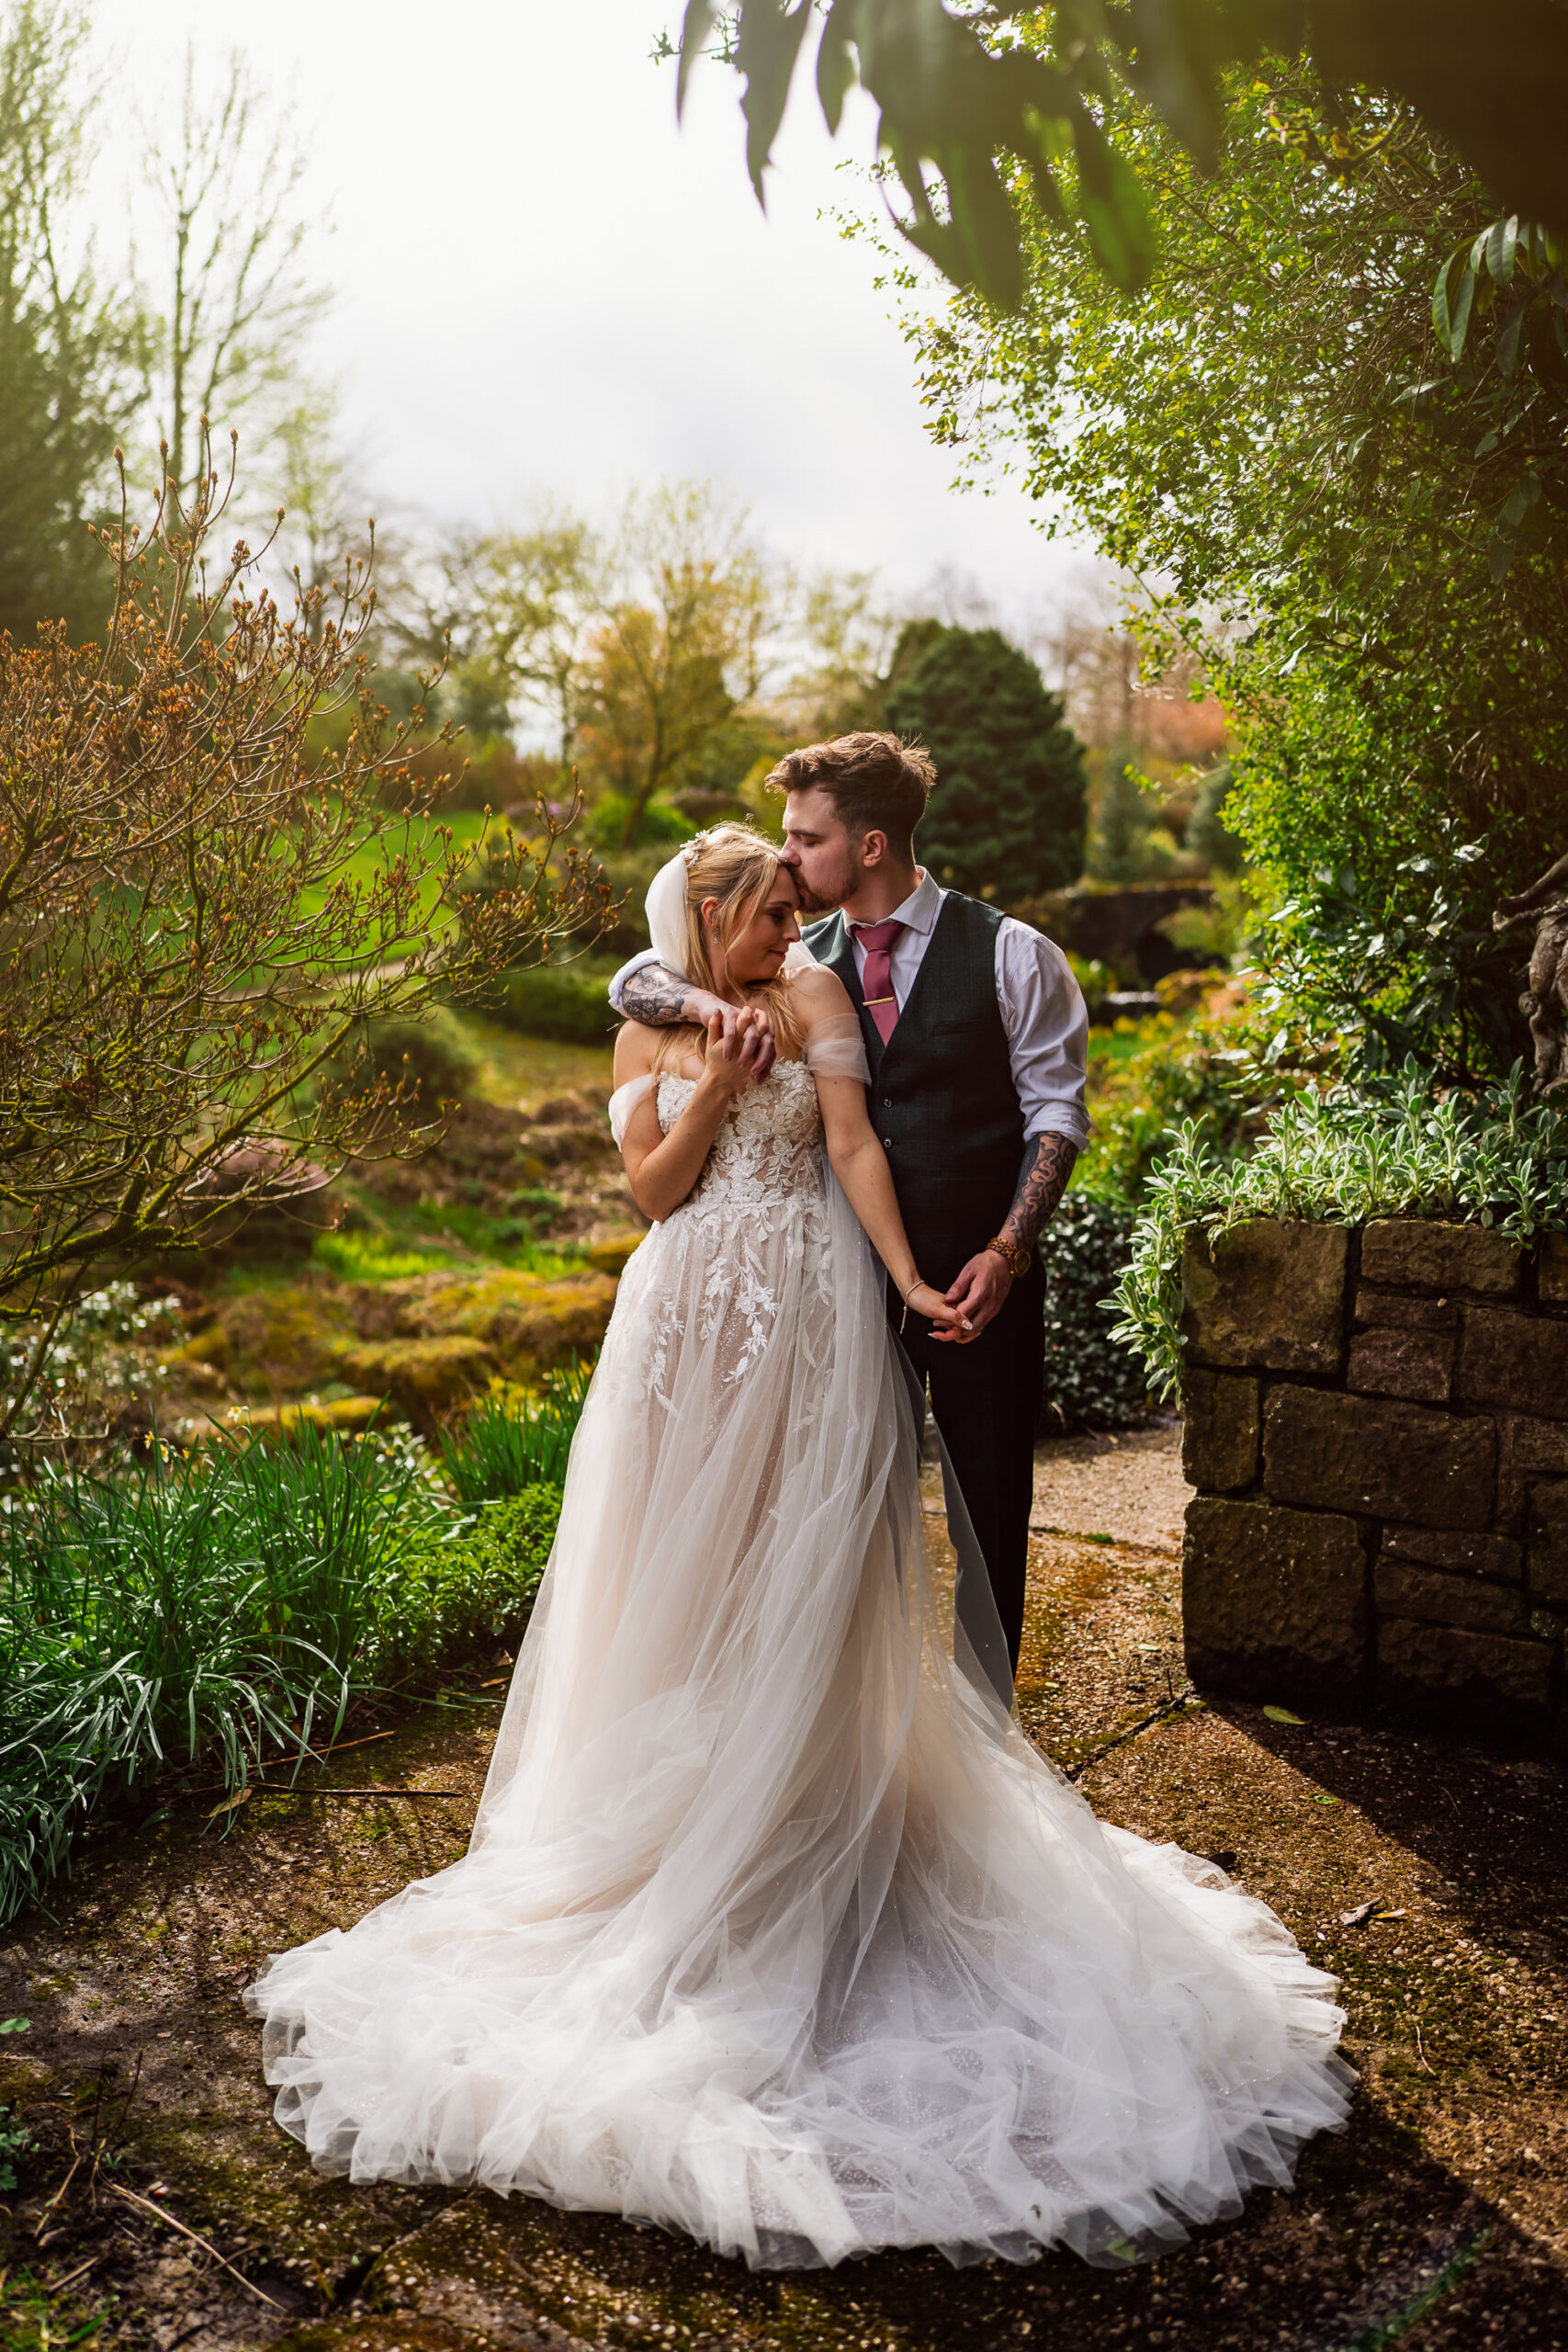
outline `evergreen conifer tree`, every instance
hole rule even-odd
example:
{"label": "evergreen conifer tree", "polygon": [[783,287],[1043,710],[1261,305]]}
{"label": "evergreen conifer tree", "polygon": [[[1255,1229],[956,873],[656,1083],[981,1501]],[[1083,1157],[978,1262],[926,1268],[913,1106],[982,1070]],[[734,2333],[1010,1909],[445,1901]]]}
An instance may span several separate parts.
{"label": "evergreen conifer tree", "polygon": [[1064,721],[1063,701],[1046,688],[1035,664],[994,628],[970,629],[916,623],[927,642],[902,675],[897,652],[886,701],[887,724],[903,737],[921,740],[935,760],[939,776],[917,842],[921,862],[942,885],[1005,904],[1073,883],[1082,870],[1087,787],[1081,743]]}

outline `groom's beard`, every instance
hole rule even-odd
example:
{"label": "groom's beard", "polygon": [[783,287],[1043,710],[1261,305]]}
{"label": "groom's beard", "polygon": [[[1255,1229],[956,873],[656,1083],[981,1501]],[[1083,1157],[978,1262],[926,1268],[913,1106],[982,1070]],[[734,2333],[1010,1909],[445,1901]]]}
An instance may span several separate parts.
{"label": "groom's beard", "polygon": [[834,912],[842,905],[845,893],[825,896],[814,890],[807,885],[799,870],[795,868],[794,876],[799,900],[799,911],[812,917]]}

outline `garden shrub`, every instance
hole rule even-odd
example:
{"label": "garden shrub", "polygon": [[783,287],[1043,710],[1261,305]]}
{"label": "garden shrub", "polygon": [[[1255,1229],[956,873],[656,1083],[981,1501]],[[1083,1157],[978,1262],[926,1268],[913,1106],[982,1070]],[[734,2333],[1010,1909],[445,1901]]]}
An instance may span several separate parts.
{"label": "garden shrub", "polygon": [[1099,1041],[1106,1033],[1090,1038],[1092,1135],[1074,1173],[1073,1191],[1133,1210],[1138,1206],[1176,1125],[1183,1119],[1197,1121],[1218,1150],[1228,1156],[1240,1148],[1252,1113],[1246,1093],[1256,1082],[1245,1028],[1234,1019],[1215,1019],[1202,1013],[1184,1019],[1163,1012],[1136,1023],[1119,1020],[1109,1040],[1121,1055],[1115,1058]]}
{"label": "garden shrub", "polygon": [[1140,1357],[1124,1340],[1112,1337],[1111,1311],[1130,1261],[1134,1212],[1125,1206],[1069,1189],[1037,1245],[1045,1274],[1043,1425],[1048,1429],[1108,1428],[1132,1426],[1147,1411],[1148,1379]]}
{"label": "garden shrub", "polygon": [[567,1044],[601,1045],[611,1042],[620,1023],[609,1003],[605,978],[567,967],[544,966],[506,973],[486,999],[482,1009],[492,1019],[525,1035]]}
{"label": "garden shrub", "polygon": [[[692,837],[698,827],[683,808],[658,796],[646,804],[637,820],[634,841],[627,846],[636,849],[660,844],[667,856],[671,847]],[[586,837],[595,849],[612,854],[621,848],[632,806],[625,796],[610,788],[597,795],[585,819]]]}
{"label": "garden shrub", "polygon": [[521,1633],[538,1590],[558,1521],[561,1495],[557,1485],[539,1483],[483,1504],[476,1513],[413,1544],[381,1588],[380,1656],[402,1670],[446,1663],[480,1642],[513,1639]]}

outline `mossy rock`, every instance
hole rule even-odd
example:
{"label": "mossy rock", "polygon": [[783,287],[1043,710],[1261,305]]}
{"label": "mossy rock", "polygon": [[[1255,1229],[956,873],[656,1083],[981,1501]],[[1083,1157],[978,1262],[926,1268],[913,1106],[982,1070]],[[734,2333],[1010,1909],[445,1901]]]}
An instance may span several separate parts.
{"label": "mossy rock", "polygon": [[234,1350],[229,1331],[221,1321],[214,1321],[204,1330],[184,1343],[160,1351],[155,1359],[158,1368],[168,1374],[198,1367],[225,1374],[231,1367]]}
{"label": "mossy rock", "polygon": [[604,1239],[589,1248],[586,1253],[590,1265],[597,1272],[615,1276],[621,1274],[629,1259],[646,1237],[642,1230],[628,1230],[606,1236]]}
{"label": "mossy rock", "polygon": [[546,1369],[595,1350],[603,1339],[614,1305],[617,1283],[610,1274],[598,1272],[551,1281],[524,1272],[496,1269],[470,1277],[432,1277],[408,1288],[397,1305],[398,1333],[426,1339],[453,1334],[483,1344],[503,1371],[513,1375]]}
{"label": "mossy rock", "polygon": [[353,1340],[353,1330],[332,1292],[299,1284],[256,1289],[221,1303],[216,1323],[189,1344],[186,1362],[207,1363],[229,1372],[248,1393],[271,1396],[310,1390],[336,1376],[343,1350]]}
{"label": "mossy rock", "polygon": [[430,1431],[440,1416],[488,1384],[495,1370],[495,1356],[482,1339],[456,1332],[438,1336],[396,1339],[351,1347],[341,1359],[345,1372],[367,1390],[389,1396],[420,1430]]}

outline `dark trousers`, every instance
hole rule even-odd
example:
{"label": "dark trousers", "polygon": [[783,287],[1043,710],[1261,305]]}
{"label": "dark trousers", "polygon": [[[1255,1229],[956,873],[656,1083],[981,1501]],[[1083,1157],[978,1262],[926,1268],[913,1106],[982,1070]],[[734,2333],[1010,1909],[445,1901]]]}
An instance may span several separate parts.
{"label": "dark trousers", "polygon": [[1024,1611],[1029,1523],[1033,1498],[1033,1452],[1042,1405],[1044,1278],[1037,1262],[1012,1289],[1003,1308],[977,1340],[963,1346],[933,1341],[929,1325],[911,1316],[902,1341],[917,1373],[927,1380],[933,1415],[952,1461],[987,1567],[1014,1669],[1018,1662]]}

